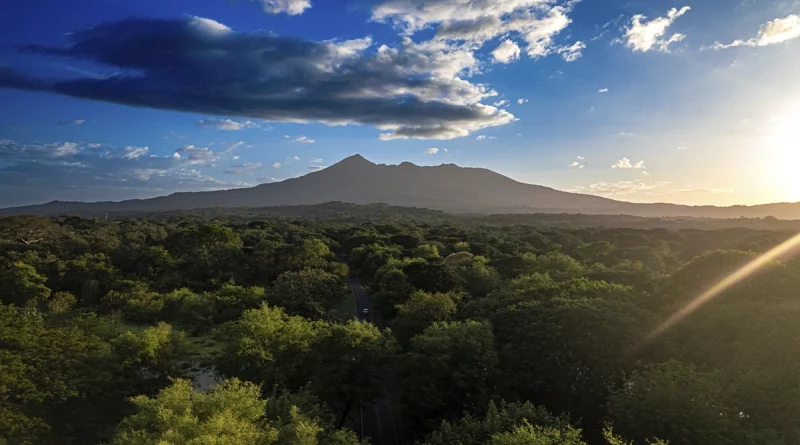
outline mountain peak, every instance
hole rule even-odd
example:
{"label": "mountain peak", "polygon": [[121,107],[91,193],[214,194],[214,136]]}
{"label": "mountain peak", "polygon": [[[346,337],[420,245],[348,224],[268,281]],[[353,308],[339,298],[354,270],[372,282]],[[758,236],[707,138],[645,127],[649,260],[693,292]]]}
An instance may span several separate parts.
{"label": "mountain peak", "polygon": [[359,154],[355,154],[343,159],[335,164],[333,166],[365,166],[367,165],[372,166],[376,165],[369,161]]}

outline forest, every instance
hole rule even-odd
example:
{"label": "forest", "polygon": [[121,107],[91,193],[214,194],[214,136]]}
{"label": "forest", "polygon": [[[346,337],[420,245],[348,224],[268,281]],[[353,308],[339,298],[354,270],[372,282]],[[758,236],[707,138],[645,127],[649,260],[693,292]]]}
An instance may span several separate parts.
{"label": "forest", "polygon": [[[305,444],[338,445],[382,443],[364,433],[363,407],[384,396],[391,406],[398,444],[591,445],[800,444],[800,261],[787,255],[713,299],[656,337],[651,332],[713,285],[798,232],[784,228],[763,228],[769,221],[736,228],[734,220],[709,229],[680,227],[643,228],[537,223],[520,216],[490,219],[436,215],[422,218],[401,210],[360,208],[353,216],[344,208],[332,215],[178,214],[101,218],[15,216],[0,218],[0,444]],[[356,281],[367,291],[371,316],[356,313],[350,284]]]}

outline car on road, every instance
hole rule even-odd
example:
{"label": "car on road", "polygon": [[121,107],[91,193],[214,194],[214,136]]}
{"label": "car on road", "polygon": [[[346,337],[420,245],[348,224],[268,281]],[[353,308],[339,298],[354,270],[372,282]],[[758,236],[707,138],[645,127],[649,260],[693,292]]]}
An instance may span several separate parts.
{"label": "car on road", "polygon": [[364,308],[362,311],[362,315],[367,316],[365,315],[369,315],[369,313],[370,313],[368,308]]}

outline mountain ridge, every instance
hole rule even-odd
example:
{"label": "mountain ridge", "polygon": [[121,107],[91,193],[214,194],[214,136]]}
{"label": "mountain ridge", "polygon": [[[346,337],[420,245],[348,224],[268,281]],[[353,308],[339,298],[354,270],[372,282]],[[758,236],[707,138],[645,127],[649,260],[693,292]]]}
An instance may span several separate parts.
{"label": "mountain ridge", "polygon": [[591,195],[562,191],[540,185],[523,183],[488,169],[444,164],[436,166],[419,166],[409,162],[397,164],[376,164],[355,153],[326,168],[279,182],[260,184],[252,187],[214,191],[180,192],[154,198],[96,202],[54,201],[43,204],[0,209],[0,215],[32,214],[41,216],[166,211],[212,208],[259,207],[319,204],[334,201],[362,204],[384,203],[397,206],[429,208],[454,213],[578,213],[604,215],[620,214],[649,217],[749,218],[760,217],[773,217],[781,219],[800,219],[800,203],[780,203],[751,206],[692,206],[664,203],[632,203]]}

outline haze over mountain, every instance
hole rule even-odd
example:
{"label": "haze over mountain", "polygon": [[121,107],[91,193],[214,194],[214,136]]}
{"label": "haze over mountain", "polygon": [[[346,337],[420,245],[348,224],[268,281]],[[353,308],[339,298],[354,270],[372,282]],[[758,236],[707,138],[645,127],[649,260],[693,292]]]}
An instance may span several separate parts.
{"label": "haze over mountain", "polygon": [[522,183],[487,169],[461,167],[451,164],[428,167],[405,162],[398,165],[375,164],[358,155],[353,155],[330,167],[295,178],[248,188],[214,191],[178,193],[156,198],[94,203],[54,201],[45,204],[1,209],[0,215],[28,214],[41,215],[92,215],[197,209],[217,207],[256,207],[317,204],[334,201],[362,204],[383,203],[399,206],[420,207],[459,213],[556,213],[621,214],[651,217],[703,217],[707,218],[774,217],[784,219],[800,219],[800,203],[787,203],[726,207],[631,203],[591,195],[565,192],[542,186]]}

